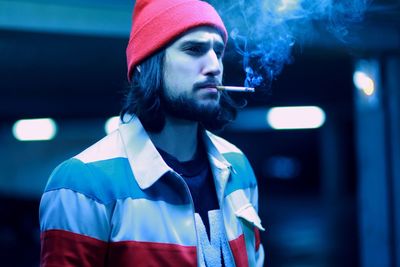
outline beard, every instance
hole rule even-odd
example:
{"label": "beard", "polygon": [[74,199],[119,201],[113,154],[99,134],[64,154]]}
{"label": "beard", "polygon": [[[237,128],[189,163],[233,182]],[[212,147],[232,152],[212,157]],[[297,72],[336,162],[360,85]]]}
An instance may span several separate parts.
{"label": "beard", "polygon": [[177,97],[171,97],[163,93],[161,97],[161,102],[163,107],[166,114],[174,117],[180,119],[198,122],[207,128],[208,125],[213,125],[216,123],[219,116],[221,112],[221,108],[219,103],[201,103],[194,98],[187,95],[188,94],[183,93]]}

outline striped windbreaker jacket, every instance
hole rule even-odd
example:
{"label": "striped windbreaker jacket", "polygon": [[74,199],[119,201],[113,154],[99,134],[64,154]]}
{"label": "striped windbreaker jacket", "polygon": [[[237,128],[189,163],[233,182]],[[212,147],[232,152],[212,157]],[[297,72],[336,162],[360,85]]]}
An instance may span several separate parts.
{"label": "striped windbreaker jacket", "polygon": [[[198,240],[195,227],[193,203],[188,189],[183,179],[164,162],[137,118],[133,117],[129,123],[121,124],[118,129],[76,156],[60,164],[53,172],[46,187],[40,203],[41,253],[41,266],[97,266],[198,266]],[[249,162],[240,150],[223,139],[205,131],[203,136],[215,182],[218,198],[229,245],[236,266],[263,266],[264,253],[259,237],[259,229],[263,230],[257,211],[257,183]]]}

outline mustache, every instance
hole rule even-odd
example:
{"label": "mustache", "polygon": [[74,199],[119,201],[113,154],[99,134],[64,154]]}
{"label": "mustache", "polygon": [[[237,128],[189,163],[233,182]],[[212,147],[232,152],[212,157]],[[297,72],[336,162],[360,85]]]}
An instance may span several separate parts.
{"label": "mustache", "polygon": [[222,82],[215,78],[207,78],[206,80],[194,83],[193,87],[195,88],[193,89],[198,89],[210,87],[214,87],[222,85]]}

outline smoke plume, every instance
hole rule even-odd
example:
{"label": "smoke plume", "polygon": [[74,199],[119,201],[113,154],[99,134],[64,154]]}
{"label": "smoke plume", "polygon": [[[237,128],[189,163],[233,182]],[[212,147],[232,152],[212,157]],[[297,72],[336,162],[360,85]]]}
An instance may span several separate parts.
{"label": "smoke plume", "polygon": [[246,75],[244,86],[269,89],[272,82],[276,76],[280,74],[285,65],[292,62],[292,50],[295,43],[305,36],[313,36],[317,29],[322,27],[342,42],[346,42],[349,35],[349,25],[361,21],[366,10],[372,0],[251,0],[220,0],[218,1],[208,1],[216,7],[230,32],[230,41],[233,41],[237,51],[243,58],[243,69]]}

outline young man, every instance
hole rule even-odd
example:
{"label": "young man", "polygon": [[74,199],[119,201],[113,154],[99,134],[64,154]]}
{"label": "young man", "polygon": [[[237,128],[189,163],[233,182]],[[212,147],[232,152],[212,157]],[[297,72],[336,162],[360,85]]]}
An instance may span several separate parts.
{"label": "young man", "polygon": [[118,129],[73,158],[66,161],[56,168],[47,185],[41,201],[40,212],[41,234],[41,266],[263,266],[264,254],[259,238],[259,229],[263,230],[257,212],[257,183],[249,163],[239,149],[208,131],[221,128],[235,117],[236,109],[229,97],[217,90],[216,86],[221,84],[223,71],[222,58],[227,40],[227,33],[224,24],[215,10],[206,2],[195,0],[137,0],[133,16],[133,25],[127,50],[128,72],[131,87],[121,114],[122,123]]}

